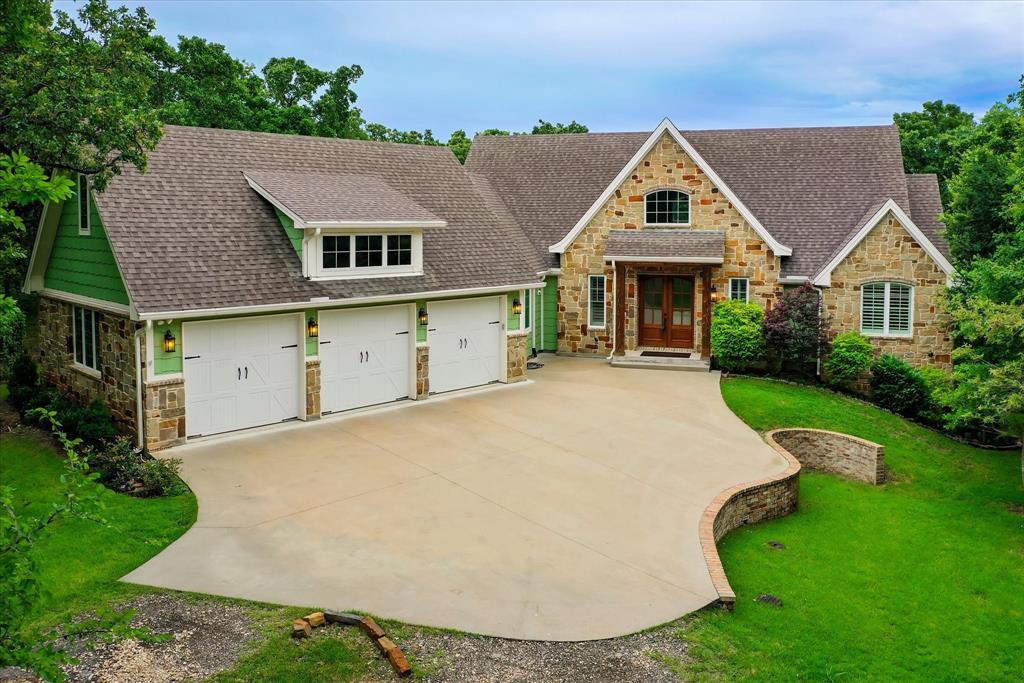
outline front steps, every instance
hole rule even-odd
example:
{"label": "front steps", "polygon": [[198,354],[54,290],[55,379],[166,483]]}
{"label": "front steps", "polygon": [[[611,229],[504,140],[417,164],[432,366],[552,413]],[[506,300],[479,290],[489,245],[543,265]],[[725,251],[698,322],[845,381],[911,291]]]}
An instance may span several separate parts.
{"label": "front steps", "polygon": [[623,356],[613,356],[611,360],[611,366],[620,368],[649,369],[702,372],[710,372],[710,361],[692,357],[688,358],[656,357],[635,355],[625,355]]}

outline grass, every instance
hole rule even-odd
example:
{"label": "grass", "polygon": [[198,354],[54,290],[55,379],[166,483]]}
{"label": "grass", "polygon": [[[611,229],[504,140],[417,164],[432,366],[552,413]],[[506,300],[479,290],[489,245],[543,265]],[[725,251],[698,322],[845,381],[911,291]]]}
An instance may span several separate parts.
{"label": "grass", "polygon": [[[41,579],[46,595],[24,628],[40,632],[84,611],[116,603],[151,589],[118,582],[117,579],[151,558],[190,527],[196,518],[196,500],[192,494],[168,498],[141,499],[119,494],[100,486],[105,524],[79,519],[59,520],[48,529],[33,551],[41,569]],[[11,485],[15,490],[15,505],[22,514],[40,513],[60,497],[61,460],[52,446],[35,435],[14,434],[4,434],[0,442],[0,485]]]}
{"label": "grass", "polygon": [[[738,530],[725,538],[720,549],[725,568],[738,597],[735,613],[703,613],[694,619],[688,632],[693,658],[687,673],[698,680],[817,681],[896,680],[987,681],[1024,679],[1024,518],[1007,509],[1024,501],[1020,482],[1019,453],[988,451],[969,447],[871,406],[814,388],[746,378],[725,381],[722,391],[730,408],[758,432],[791,425],[842,431],[883,444],[894,481],[878,488],[808,471],[802,473],[800,511],[790,517]],[[780,608],[753,601],[762,592],[777,594],[786,603]],[[781,551],[767,547],[767,540],[781,540],[787,547]]]}

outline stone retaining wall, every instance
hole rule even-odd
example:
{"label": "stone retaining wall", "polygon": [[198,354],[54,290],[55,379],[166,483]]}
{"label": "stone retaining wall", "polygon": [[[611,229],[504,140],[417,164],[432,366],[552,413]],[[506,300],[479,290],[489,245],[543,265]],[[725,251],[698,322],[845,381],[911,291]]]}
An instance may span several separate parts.
{"label": "stone retaining wall", "polygon": [[801,429],[779,429],[768,433],[765,438],[776,447],[780,446],[795,457],[806,467],[835,474],[859,481],[877,485],[885,482],[885,469],[884,446],[849,435],[824,430],[799,428]]}

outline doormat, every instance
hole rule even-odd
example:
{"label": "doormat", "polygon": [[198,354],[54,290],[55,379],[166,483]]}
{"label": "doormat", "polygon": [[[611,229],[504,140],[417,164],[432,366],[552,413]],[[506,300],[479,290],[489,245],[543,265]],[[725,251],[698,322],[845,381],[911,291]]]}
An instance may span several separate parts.
{"label": "doormat", "polygon": [[647,351],[643,351],[640,355],[643,357],[654,357],[677,358],[688,358],[692,355],[690,353],[682,352]]}

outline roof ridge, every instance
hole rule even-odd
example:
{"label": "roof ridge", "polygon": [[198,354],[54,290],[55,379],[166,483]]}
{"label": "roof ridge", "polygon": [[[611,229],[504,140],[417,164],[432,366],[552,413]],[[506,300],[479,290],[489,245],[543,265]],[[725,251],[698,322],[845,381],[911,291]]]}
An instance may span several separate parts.
{"label": "roof ridge", "polygon": [[384,146],[391,147],[395,146],[428,150],[444,150],[450,152],[450,148],[443,144],[433,145],[414,143],[396,142],[334,137],[263,131],[257,131],[197,126],[186,126],[174,124],[165,124],[164,129],[176,129],[188,131],[205,131],[228,135],[235,134],[244,136],[289,138],[358,144],[369,146]]}

